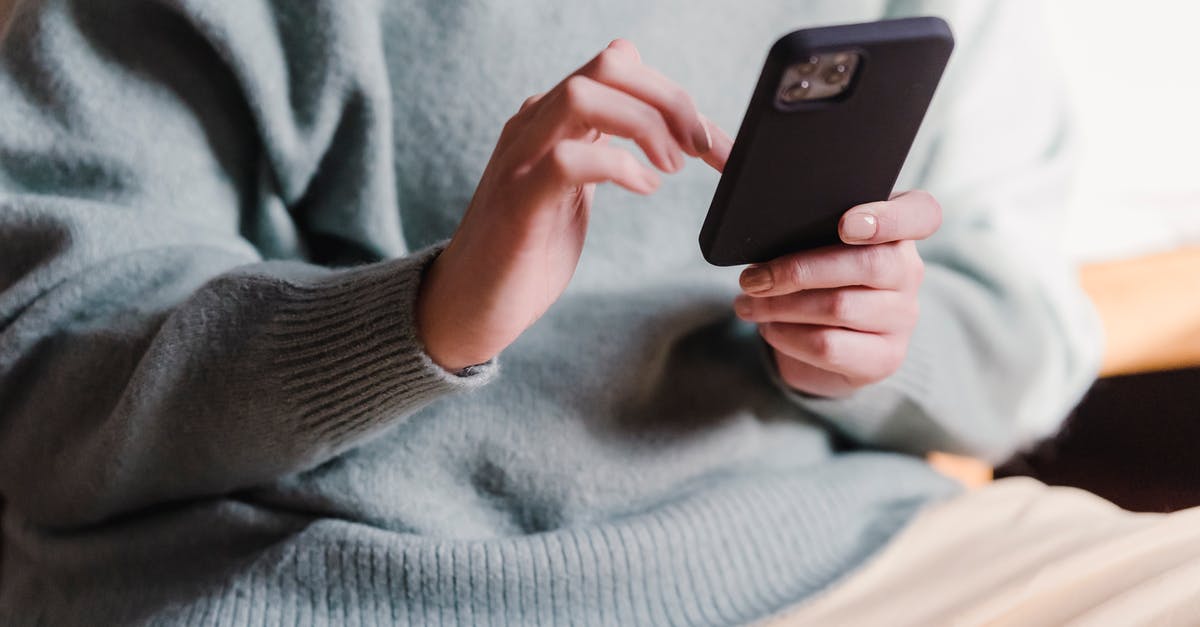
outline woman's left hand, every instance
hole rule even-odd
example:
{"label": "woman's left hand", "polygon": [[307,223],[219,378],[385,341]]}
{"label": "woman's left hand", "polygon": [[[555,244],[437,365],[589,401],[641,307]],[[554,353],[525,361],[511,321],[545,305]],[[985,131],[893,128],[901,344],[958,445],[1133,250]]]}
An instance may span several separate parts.
{"label": "woman's left hand", "polygon": [[838,227],[844,244],[783,256],[767,263],[750,266],[739,277],[743,292],[733,302],[739,318],[758,323],[761,335],[773,349],[781,378],[791,387],[808,394],[827,397],[846,397],[857,389],[890,376],[902,365],[919,312],[918,291],[925,269],[914,242],[932,235],[941,224],[941,208],[934,197],[923,191],[896,194],[889,200],[856,206],[844,214]]}

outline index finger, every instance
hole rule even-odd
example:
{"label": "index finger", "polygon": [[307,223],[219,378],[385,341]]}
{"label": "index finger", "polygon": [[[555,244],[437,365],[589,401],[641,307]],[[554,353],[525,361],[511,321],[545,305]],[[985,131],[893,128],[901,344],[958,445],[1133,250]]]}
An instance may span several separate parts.
{"label": "index finger", "polygon": [[576,72],[602,83],[625,92],[651,105],[661,112],[681,148],[692,156],[702,156],[712,149],[714,139],[708,126],[703,121],[692,98],[683,88],[652,68],[641,63],[639,54],[633,44],[623,39],[616,39],[604,50]]}
{"label": "index finger", "polygon": [[711,149],[701,157],[704,161],[718,172],[723,172],[725,166],[730,154],[734,140],[714,122],[701,115],[701,122],[707,126],[711,140]]}
{"label": "index finger", "polygon": [[766,263],[748,266],[740,275],[739,282],[744,292],[755,297],[776,296],[806,290],[861,286],[875,289],[892,290],[904,289],[920,281],[921,260],[914,243],[909,240],[872,246],[852,247],[837,245],[782,256]]}
{"label": "index finger", "polygon": [[852,208],[843,215],[839,224],[839,233],[843,242],[854,245],[875,244],[906,240],[920,240],[931,236],[940,227],[942,218],[941,206],[929,192],[916,190],[895,194],[889,200],[863,204]]}

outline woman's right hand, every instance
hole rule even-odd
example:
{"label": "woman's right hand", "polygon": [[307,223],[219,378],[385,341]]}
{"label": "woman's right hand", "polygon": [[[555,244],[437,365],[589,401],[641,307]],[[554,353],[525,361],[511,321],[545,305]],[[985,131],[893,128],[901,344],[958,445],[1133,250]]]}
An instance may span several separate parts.
{"label": "woman's right hand", "polygon": [[618,39],[585,65],[544,94],[531,97],[506,124],[468,208],[448,246],[431,265],[422,283],[417,305],[418,331],[430,357],[451,372],[489,360],[510,344],[552,305],[565,289],[576,268],[584,242],[595,184],[609,181],[639,194],[651,194],[661,182],[655,170],[642,164],[631,152],[607,144],[609,135],[632,139],[657,169],[671,174],[683,168],[685,154],[701,158],[718,170],[722,169],[733,140],[699,113],[686,91],[643,63],[632,43]]}

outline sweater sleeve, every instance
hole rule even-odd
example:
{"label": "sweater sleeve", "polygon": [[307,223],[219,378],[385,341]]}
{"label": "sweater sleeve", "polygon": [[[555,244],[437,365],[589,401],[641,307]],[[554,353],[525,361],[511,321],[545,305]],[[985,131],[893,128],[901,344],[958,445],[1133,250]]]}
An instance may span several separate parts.
{"label": "sweater sleeve", "polygon": [[0,492],[10,507],[39,524],[62,528],[91,524],[135,509],[243,489],[320,464],[380,432],[440,396],[483,384],[495,374],[494,362],[451,374],[429,360],[415,332],[413,307],[423,270],[441,249],[436,243],[404,255],[391,162],[390,102],[377,22],[356,3],[268,3],[251,0],[205,3],[129,0],[106,2],[48,0],[19,3],[2,41],[0,75]]}
{"label": "sweater sleeve", "polygon": [[[924,151],[911,154],[904,183],[932,191],[944,207],[944,223],[938,234],[918,246],[926,265],[919,318],[906,360],[894,376],[842,400],[818,399],[787,391],[790,396],[860,443],[916,453],[937,449],[1000,461],[1022,446],[1053,433],[1096,375],[1103,347],[1098,320],[1061,245],[1070,157],[1068,113],[1034,6],[1025,0],[948,5],[960,43],[922,131]],[[938,3],[897,2],[904,12],[916,10],[937,12]]]}

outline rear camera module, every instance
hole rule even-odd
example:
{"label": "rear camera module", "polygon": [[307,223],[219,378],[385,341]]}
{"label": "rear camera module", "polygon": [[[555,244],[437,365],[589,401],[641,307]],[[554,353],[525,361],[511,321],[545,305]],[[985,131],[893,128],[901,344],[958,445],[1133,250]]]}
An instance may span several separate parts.
{"label": "rear camera module", "polygon": [[831,99],[843,94],[849,87],[860,64],[861,58],[858,52],[843,50],[817,54],[811,56],[786,68],[781,78],[777,92],[777,104],[786,109],[807,102]]}

